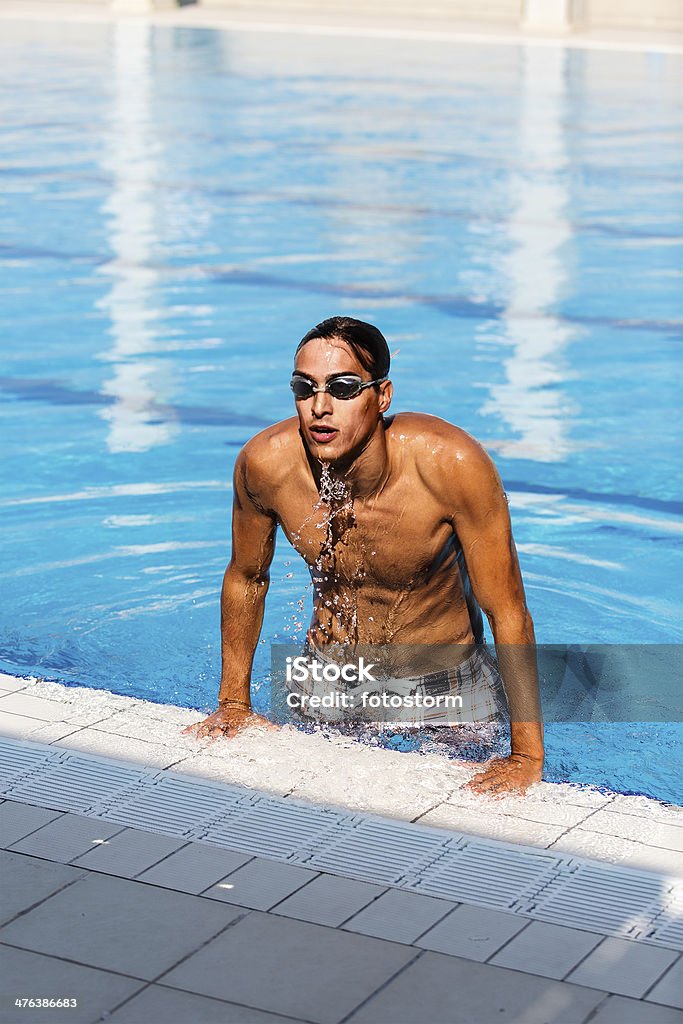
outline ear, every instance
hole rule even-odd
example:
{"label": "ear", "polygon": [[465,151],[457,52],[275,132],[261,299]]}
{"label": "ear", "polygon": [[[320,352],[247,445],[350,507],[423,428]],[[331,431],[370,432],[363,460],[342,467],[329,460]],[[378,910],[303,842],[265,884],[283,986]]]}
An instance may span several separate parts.
{"label": "ear", "polygon": [[379,386],[379,410],[381,414],[385,413],[390,406],[393,395],[393,386],[391,381],[386,381]]}

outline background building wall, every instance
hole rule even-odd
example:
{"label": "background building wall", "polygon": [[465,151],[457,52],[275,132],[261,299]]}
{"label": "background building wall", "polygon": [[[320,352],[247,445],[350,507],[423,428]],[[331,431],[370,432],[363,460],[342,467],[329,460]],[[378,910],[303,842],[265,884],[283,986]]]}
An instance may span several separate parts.
{"label": "background building wall", "polygon": [[[566,24],[577,29],[638,29],[648,31],[683,31],[683,0],[195,0],[203,8],[231,8],[256,14],[298,11],[377,18],[383,16],[417,19],[447,19],[496,23],[508,25],[522,25],[527,28],[559,26],[562,19],[556,13],[564,6]],[[75,0],[79,3],[123,9],[149,10],[188,4],[194,0]],[[549,17],[545,26],[541,16],[545,4],[548,8]],[[50,0],[57,6],[69,0]],[[530,9],[534,11],[532,19],[528,17]]]}

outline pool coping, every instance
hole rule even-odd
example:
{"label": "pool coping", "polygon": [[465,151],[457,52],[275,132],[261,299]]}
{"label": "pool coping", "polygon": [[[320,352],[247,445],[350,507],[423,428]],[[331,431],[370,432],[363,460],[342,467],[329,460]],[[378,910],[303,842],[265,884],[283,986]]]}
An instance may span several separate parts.
{"label": "pool coping", "polygon": [[39,0],[0,0],[0,20],[42,21],[101,24],[122,21],[143,21],[159,26],[208,28],[222,31],[334,36],[487,45],[546,47],[624,52],[648,52],[683,55],[683,33],[640,29],[596,29],[578,28],[562,33],[524,30],[513,25],[434,16],[418,18],[387,12],[366,13],[361,10],[316,11],[293,7],[281,10],[264,7],[255,10],[228,2],[210,7],[188,4],[181,7],[136,13],[112,10],[109,6],[62,1],[56,9],[54,4]]}
{"label": "pool coping", "polygon": [[[595,999],[597,1012],[648,1006],[648,1013],[679,1014],[675,979],[683,968],[683,865],[678,848],[683,841],[683,809],[645,798],[631,798],[586,787],[541,783],[530,797],[514,799],[500,815],[492,799],[460,793],[472,771],[439,755],[403,754],[344,740],[338,750],[330,739],[287,728],[274,732],[257,728],[235,740],[201,741],[180,734],[201,713],[88,688],[0,674],[0,821],[5,828],[0,847],[10,869],[46,875],[47,896],[27,911],[43,920],[51,900],[77,899],[82,884],[105,900],[109,875],[156,892],[169,889],[211,906],[218,899],[240,911],[235,925],[264,929],[272,916],[274,930],[319,927],[327,934],[374,935],[378,956],[398,943],[411,950],[405,969],[435,954],[481,966],[493,986],[509,992],[524,974],[551,988],[557,998]],[[387,808],[381,785],[378,799],[366,785],[355,808],[314,798],[328,794],[330,768],[343,769],[347,750],[374,773],[385,763],[408,765],[399,786],[442,771],[440,786],[450,777],[454,789],[434,790],[432,810],[424,810],[425,792],[416,790],[416,805]],[[134,971],[135,990],[116,1009],[138,1000],[202,998],[202,989],[166,992],[165,972],[142,989]],[[25,910],[0,928],[0,944],[26,954],[64,957],[13,928]],[[390,900],[432,917],[417,936],[400,938]],[[603,861],[589,857],[576,837],[581,824],[597,817],[604,832]],[[315,757],[318,784],[296,785],[287,748],[305,775],[311,775],[300,754],[309,744],[316,755],[327,748],[342,757]],[[52,863],[79,873],[56,893],[47,882]],[[500,839],[502,817],[515,821],[514,841]],[[273,750],[267,765],[254,765],[254,755],[267,749]],[[640,859],[625,855],[621,842],[640,847]],[[197,882],[208,862],[215,875]],[[639,841],[618,835],[636,828]],[[523,809],[545,822],[520,818]],[[270,791],[253,786],[271,778]],[[259,1007],[258,978],[251,996]],[[380,1000],[381,985],[368,1002]]]}
{"label": "pool coping", "polygon": [[0,735],[69,751],[109,758],[148,769],[168,771],[206,781],[243,788],[272,798],[304,802],[357,815],[375,815],[414,826],[434,828],[629,868],[683,880],[683,808],[645,797],[627,796],[587,786],[541,782],[525,795],[493,800],[463,788],[477,769],[437,754],[406,753],[371,747],[340,736],[319,734],[309,735],[289,726],[277,730],[249,729],[232,739],[200,740],[181,734],[184,727],[201,719],[203,713],[89,688],[0,674]]}

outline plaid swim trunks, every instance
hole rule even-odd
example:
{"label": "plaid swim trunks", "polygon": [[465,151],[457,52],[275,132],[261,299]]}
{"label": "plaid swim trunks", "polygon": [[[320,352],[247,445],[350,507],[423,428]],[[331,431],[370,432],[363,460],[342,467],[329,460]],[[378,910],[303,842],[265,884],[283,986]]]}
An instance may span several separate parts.
{"label": "plaid swim trunks", "polygon": [[[346,682],[341,679],[314,678],[312,674],[300,681],[289,681],[287,686],[292,699],[287,702],[295,711],[295,717],[304,722],[373,722],[398,726],[449,726],[465,724],[501,724],[507,721],[508,711],[506,696],[495,659],[485,644],[475,646],[473,653],[457,665],[435,672],[403,678],[386,676],[360,682]],[[324,667],[340,664],[318,648],[310,646],[305,649],[305,658]]]}

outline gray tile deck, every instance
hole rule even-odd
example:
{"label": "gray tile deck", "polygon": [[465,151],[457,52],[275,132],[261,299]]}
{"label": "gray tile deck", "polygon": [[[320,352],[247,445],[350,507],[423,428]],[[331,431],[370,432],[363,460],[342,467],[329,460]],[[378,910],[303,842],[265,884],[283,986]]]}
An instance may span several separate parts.
{"label": "gray tile deck", "polygon": [[[146,980],[152,980],[225,928],[241,914],[237,908],[123,879],[93,872],[0,929],[0,941],[50,955],[59,956],[90,966],[106,969]],[[76,870],[60,866],[62,872]],[[44,872],[45,862],[39,862]]]}
{"label": "gray tile deck", "polygon": [[58,817],[12,845],[12,851],[63,863],[67,863],[94,848],[100,840],[108,840],[122,830],[123,826],[102,820],[71,813],[67,813]]}
{"label": "gray tile deck", "polygon": [[620,939],[610,937],[603,940],[589,956],[568,976],[568,980],[579,984],[601,988],[613,993],[635,997],[640,997],[659,979],[678,957],[677,953],[669,950],[635,943]]}
{"label": "gray tile deck", "polygon": [[511,941],[489,961],[494,964],[558,980],[563,978],[600,943],[604,936],[567,927],[534,921]]}
{"label": "gray tile deck", "polygon": [[510,939],[528,925],[528,920],[513,915],[478,907],[462,905],[454,910],[417,940],[416,944],[424,948],[453,955],[466,957],[470,960],[484,961],[497,951]]}
{"label": "gray tile deck", "polygon": [[0,890],[0,924],[4,924],[19,914],[79,879],[84,873],[74,868],[55,863],[50,863],[13,853],[2,851],[0,855],[0,876],[3,880]]}
{"label": "gray tile deck", "polygon": [[317,872],[276,861],[269,861],[262,858],[255,858],[206,890],[203,895],[243,907],[260,910],[269,910],[315,877]]}
{"label": "gray tile deck", "polygon": [[206,890],[252,859],[250,855],[237,853],[197,843],[189,843],[138,876],[138,880],[184,892],[198,894]]}
{"label": "gray tile deck", "polygon": [[[144,983],[130,978],[25,950],[2,945],[0,949],[0,1019],[5,1024],[12,1024],[16,1021],[25,1024],[49,1024],[60,1021],[70,1024],[88,1024],[109,1011],[139,990]],[[54,1008],[18,1008],[13,1005],[16,998],[65,998],[77,1000],[77,1006],[64,1009]]]}
{"label": "gray tile deck", "polygon": [[335,927],[340,925],[384,892],[383,886],[325,874],[314,879],[275,907],[275,913],[314,923]]}
{"label": "gray tile deck", "polygon": [[[426,1018],[430,1024],[486,1024],[503,1019],[528,1024],[634,1021],[683,1024],[679,1010],[681,961],[676,952],[640,941],[602,940],[601,935],[531,919],[523,904],[493,911],[458,902],[457,887],[442,886],[443,900],[379,883],[397,852],[401,869],[392,873],[394,884],[412,887],[425,859],[441,857],[447,843],[458,868],[459,835],[298,805],[242,789],[238,831],[247,853],[230,849],[234,831],[212,798],[222,787],[181,793],[175,838],[162,825],[176,810],[176,789],[196,783],[172,772],[161,777],[131,760],[143,749],[145,728],[130,738],[103,731],[101,736],[124,760],[111,763],[95,743],[96,759],[39,743],[5,744],[7,800],[0,799],[0,842],[15,847],[0,857],[9,902],[0,941],[18,948],[17,979],[34,955],[49,965],[56,984],[82,971],[86,995],[94,977],[123,978],[127,988],[102,983],[102,1002],[84,1003],[91,1020],[227,1022],[275,1024],[305,1020],[327,1024],[367,1020],[382,1024]],[[608,808],[612,797],[547,784],[523,806],[472,806],[468,794],[450,794],[458,824],[480,828],[473,818],[486,812],[492,834],[508,836],[511,821],[524,842],[548,841],[543,828],[568,830],[552,848],[642,865],[678,875],[680,818],[672,808],[628,798]],[[483,879],[520,858],[546,858],[546,854],[483,841],[480,851],[490,858]],[[676,899],[670,878],[663,878],[665,935],[675,944]],[[640,877],[638,937],[653,934],[646,876]],[[605,900],[620,901],[617,868],[606,874]],[[357,865],[349,860],[351,849],[364,865],[356,881],[337,874]],[[236,778],[259,762],[254,738]],[[151,743],[146,743],[147,764],[168,764]],[[46,718],[30,720],[42,730],[62,727]],[[72,716],[95,714],[96,708],[65,709]],[[596,897],[601,899],[600,864],[595,861]],[[5,713],[14,728],[29,716]],[[20,803],[23,799],[52,805],[55,810]],[[524,806],[537,822],[522,822]],[[183,808],[198,805],[200,813],[188,815]],[[605,807],[592,830],[593,812]],[[475,846],[463,835],[465,853]]]}
{"label": "gray tile deck", "polygon": [[617,995],[610,995],[600,1007],[595,1015],[590,1018],[590,1024],[683,1024],[683,1012],[670,1007],[653,1005],[645,1005],[642,1001]]}
{"label": "gray tile deck", "polygon": [[604,993],[563,982],[542,979],[507,969],[435,953],[425,953],[349,1018],[349,1024],[414,1024],[418,1020],[427,1020],[432,1024],[487,1024],[499,1021],[512,1024],[581,1024],[604,997]]}
{"label": "gray tile deck", "polygon": [[160,979],[164,984],[323,1024],[337,1024],[417,955],[414,948],[274,915],[253,912],[216,938]]}
{"label": "gray tile deck", "polygon": [[103,843],[95,846],[74,861],[74,865],[122,877],[133,878],[185,845],[187,841],[159,834],[155,834],[136,829],[126,828]]}
{"label": "gray tile deck", "polygon": [[412,943],[458,905],[448,901],[396,889],[390,889],[354,916],[343,925],[344,929],[368,935],[400,942]]}
{"label": "gray tile deck", "polygon": [[662,1003],[683,1009],[683,957],[680,958],[670,967],[650,992],[647,993],[647,999],[658,1003]]}
{"label": "gray tile deck", "polygon": [[0,807],[0,847],[6,849],[49,822],[53,821],[61,816],[62,812],[6,800]]}
{"label": "gray tile deck", "polygon": [[294,1019],[204,996],[167,988],[160,985],[150,985],[115,1012],[106,1018],[107,1024],[185,1024],[251,1024],[292,1024]]}

